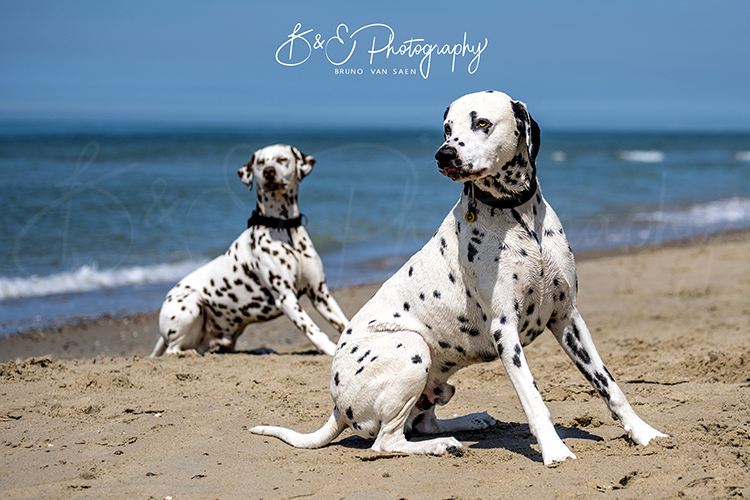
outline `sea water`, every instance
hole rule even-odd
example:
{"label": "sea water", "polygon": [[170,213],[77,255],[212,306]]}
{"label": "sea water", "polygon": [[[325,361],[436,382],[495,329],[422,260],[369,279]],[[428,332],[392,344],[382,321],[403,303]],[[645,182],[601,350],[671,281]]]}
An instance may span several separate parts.
{"label": "sea water", "polygon": [[[255,205],[255,194],[240,182],[236,172],[258,148],[277,143],[291,144],[318,160],[312,173],[300,185],[300,209],[308,218],[307,230],[323,260],[329,283],[334,287],[383,281],[429,239],[459,197],[461,186],[438,174],[433,155],[443,141],[439,130],[288,130],[151,128],[55,128],[3,126],[0,135],[0,334],[98,314],[157,311],[167,290],[184,275],[218,255],[242,232]],[[573,250],[580,250],[699,238],[720,230],[750,228],[750,134],[555,132],[544,132],[536,169],[545,197],[561,218]]]}

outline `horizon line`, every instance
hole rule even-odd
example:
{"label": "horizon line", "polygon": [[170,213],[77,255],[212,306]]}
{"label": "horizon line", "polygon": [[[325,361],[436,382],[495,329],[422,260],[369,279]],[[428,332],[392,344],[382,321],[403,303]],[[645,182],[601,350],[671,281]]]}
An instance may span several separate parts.
{"label": "horizon line", "polygon": [[[323,133],[333,133],[390,132],[433,133],[443,136],[441,127],[416,124],[360,123],[332,124],[316,124],[301,122],[291,125],[284,123],[262,123],[255,121],[151,119],[61,119],[13,118],[0,120],[0,134],[5,135],[49,134],[102,133],[147,133],[151,132],[178,133],[194,132],[213,133],[225,133],[240,132],[277,134],[283,132],[299,135],[317,135]],[[651,123],[649,128],[635,128],[630,125],[616,126],[559,126],[545,127],[543,131],[549,133],[618,133],[641,134],[655,133],[666,134],[750,134],[750,126],[738,128],[730,127],[723,128],[667,127],[654,127]]]}

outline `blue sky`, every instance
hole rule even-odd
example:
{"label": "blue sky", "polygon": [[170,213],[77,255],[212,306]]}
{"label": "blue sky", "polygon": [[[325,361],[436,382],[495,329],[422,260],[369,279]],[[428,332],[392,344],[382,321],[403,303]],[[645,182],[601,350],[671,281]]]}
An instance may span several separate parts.
{"label": "blue sky", "polygon": [[[67,122],[218,124],[284,127],[434,127],[446,106],[460,95],[478,90],[497,89],[526,102],[536,120],[549,129],[750,130],[750,2],[745,0],[605,2],[601,1],[367,2],[277,2],[59,2],[3,1],[0,5],[0,121],[49,120]],[[387,25],[394,33],[393,49],[397,51],[404,41],[417,38],[436,46],[462,44],[487,43],[472,75],[468,72],[472,55],[459,56],[451,73],[451,56],[432,54],[429,77],[419,75],[420,56],[374,54],[370,64],[368,48],[385,45],[385,28],[370,28],[349,39],[354,30],[376,23]],[[329,42],[329,57],[340,60],[355,40],[358,44],[348,62],[338,67],[329,62],[323,49],[313,49],[304,64],[284,66],[274,57],[298,23],[311,45],[334,38],[338,26],[345,23],[349,32],[339,30],[343,43]],[[305,43],[296,39],[295,58],[305,55]],[[392,75],[393,69],[417,70],[417,75]],[[361,75],[336,75],[338,69],[362,71]],[[387,75],[372,75],[376,69],[387,70]]]}

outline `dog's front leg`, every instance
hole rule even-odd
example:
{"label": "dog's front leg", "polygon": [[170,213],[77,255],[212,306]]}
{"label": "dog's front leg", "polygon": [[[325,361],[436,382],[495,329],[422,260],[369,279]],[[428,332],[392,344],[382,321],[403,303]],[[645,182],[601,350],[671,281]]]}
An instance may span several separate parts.
{"label": "dog's front leg", "polygon": [[584,376],[597,391],[608,406],[614,418],[619,419],[628,435],[638,444],[647,445],[654,437],[668,437],[646,423],[636,414],[628,402],[626,397],[604,365],[597,351],[590,333],[578,311],[575,307],[565,320],[550,322],[549,326],[561,346]]}
{"label": "dog's front leg", "polygon": [[310,296],[311,301],[316,309],[324,319],[337,328],[341,334],[344,330],[349,321],[334,298],[333,298],[325,281],[322,281]]}
{"label": "dog's front leg", "polygon": [[336,346],[315,324],[309,316],[302,308],[296,296],[292,292],[275,299],[279,307],[290,319],[308,338],[318,349],[324,353],[332,356],[335,352]]}
{"label": "dog's front leg", "polygon": [[492,330],[500,357],[517,394],[529,423],[530,430],[537,440],[542,454],[543,461],[545,465],[576,457],[562,441],[559,437],[551,421],[550,414],[536,386],[523,352],[519,337],[517,323],[506,321],[505,317],[515,317],[515,314],[508,314],[492,321]]}

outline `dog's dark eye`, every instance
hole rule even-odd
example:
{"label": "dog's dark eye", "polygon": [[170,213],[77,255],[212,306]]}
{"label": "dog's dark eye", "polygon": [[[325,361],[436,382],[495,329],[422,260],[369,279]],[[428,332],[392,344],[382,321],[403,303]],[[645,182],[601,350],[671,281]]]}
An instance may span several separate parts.
{"label": "dog's dark eye", "polygon": [[479,120],[476,125],[481,128],[484,128],[488,126],[489,124],[489,122],[485,120]]}
{"label": "dog's dark eye", "polygon": [[446,136],[450,136],[451,134],[451,128],[450,126],[446,124],[444,127],[444,132]]}

